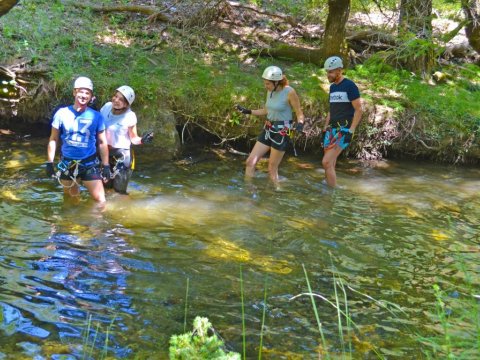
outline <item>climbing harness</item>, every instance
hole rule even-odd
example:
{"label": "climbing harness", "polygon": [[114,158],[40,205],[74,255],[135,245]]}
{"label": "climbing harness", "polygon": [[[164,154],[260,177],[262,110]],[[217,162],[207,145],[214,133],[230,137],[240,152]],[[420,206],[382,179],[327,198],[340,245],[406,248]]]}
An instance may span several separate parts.
{"label": "climbing harness", "polygon": [[[70,189],[75,186],[80,186],[77,179],[81,171],[85,171],[88,173],[90,169],[94,166],[99,164],[99,159],[94,155],[86,159],[80,160],[63,158],[57,165],[57,171],[54,176],[57,181],[61,185],[65,188]],[[68,185],[63,184],[61,180],[62,175],[66,178],[72,181],[72,184]]]}
{"label": "climbing harness", "polygon": [[[76,180],[79,172],[79,167],[81,164],[81,160],[73,160],[69,161],[64,159],[57,165],[58,170],[55,175],[55,177],[59,183],[61,185],[65,188],[71,188],[76,185],[80,186]],[[63,184],[60,177],[61,177],[62,173],[67,176],[73,181],[71,185],[68,186]]]}
{"label": "climbing harness", "polygon": [[122,152],[121,157],[122,158],[116,158],[114,155],[113,157],[115,164],[112,170],[110,178],[113,179],[119,174],[122,169],[126,169],[126,167],[124,163],[125,159],[125,156]]}
{"label": "climbing harness", "polygon": [[[279,146],[282,145],[286,137],[292,135],[291,122],[289,121],[283,121],[273,122],[267,121],[264,126],[265,134],[265,140],[269,142],[269,140]],[[277,142],[274,138],[274,134],[281,134],[281,140]],[[283,125],[283,127],[279,129],[278,125]],[[274,129],[277,125],[277,130]]]}
{"label": "climbing harness", "polygon": [[[134,154],[133,149],[130,149],[130,155],[126,156],[124,152],[120,151],[115,151],[115,155],[110,155],[110,156],[114,161],[110,163],[114,166],[112,168],[111,179],[113,179],[123,170],[128,170],[129,168],[134,171],[135,165],[135,158]],[[130,166],[128,166],[128,163],[130,163]]]}

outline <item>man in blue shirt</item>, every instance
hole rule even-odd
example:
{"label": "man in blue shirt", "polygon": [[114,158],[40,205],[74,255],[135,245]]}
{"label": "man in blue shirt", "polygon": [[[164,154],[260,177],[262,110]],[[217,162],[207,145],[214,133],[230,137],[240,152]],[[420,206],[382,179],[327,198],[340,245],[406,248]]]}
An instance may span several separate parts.
{"label": "man in blue shirt", "polygon": [[326,181],[329,186],[336,187],[336,173],[335,171],[336,161],[341,152],[350,144],[353,134],[361,119],[362,113],[362,108],[359,90],[354,82],[344,77],[343,72],[343,64],[341,58],[333,56],[326,60],[324,68],[327,72],[327,78],[331,84],[330,88],[329,111],[326,118],[322,138],[324,153],[322,164],[325,170]]}
{"label": "man in blue shirt", "polygon": [[[74,97],[74,105],[63,107],[56,111],[53,117],[51,133],[47,149],[47,160],[46,167],[47,177],[56,176],[64,187],[64,195],[76,198],[80,195],[80,179],[94,200],[100,203],[105,202],[105,194],[102,182],[110,180],[110,171],[108,159],[108,147],[105,134],[105,127],[102,115],[88,106],[93,96],[93,83],[89,78],[80,77],[75,80],[73,93]],[[61,149],[61,160],[57,166],[58,170],[56,174],[53,165],[56,149],[60,138],[62,142]],[[103,166],[100,171],[100,163],[97,154],[97,144]]]}

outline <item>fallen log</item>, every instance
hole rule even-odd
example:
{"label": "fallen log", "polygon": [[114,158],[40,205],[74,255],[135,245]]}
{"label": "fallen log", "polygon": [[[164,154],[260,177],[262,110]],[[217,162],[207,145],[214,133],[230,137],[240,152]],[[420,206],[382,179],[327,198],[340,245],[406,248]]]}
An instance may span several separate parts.
{"label": "fallen log", "polygon": [[242,4],[238,2],[234,1],[226,1],[230,6],[243,9],[245,10],[252,11],[261,15],[267,16],[273,18],[278,18],[284,21],[293,27],[297,26],[299,22],[292,16],[290,16],[273,12],[262,10],[253,5]]}
{"label": "fallen log", "polygon": [[315,49],[302,47],[285,43],[275,43],[272,47],[263,49],[260,50],[260,55],[273,57],[278,58],[284,58],[288,59],[302,62],[307,63],[312,63],[318,65],[322,65],[324,58],[322,49]]}
{"label": "fallen log", "polygon": [[1,0],[0,3],[0,16],[2,16],[9,12],[18,2],[18,0]]}
{"label": "fallen log", "polygon": [[150,21],[157,21],[169,23],[174,21],[174,19],[161,11],[159,8],[151,6],[135,5],[96,5],[88,3],[68,2],[70,5],[84,9],[90,9],[95,12],[107,13],[114,12],[124,12],[139,13],[144,15],[148,15]]}

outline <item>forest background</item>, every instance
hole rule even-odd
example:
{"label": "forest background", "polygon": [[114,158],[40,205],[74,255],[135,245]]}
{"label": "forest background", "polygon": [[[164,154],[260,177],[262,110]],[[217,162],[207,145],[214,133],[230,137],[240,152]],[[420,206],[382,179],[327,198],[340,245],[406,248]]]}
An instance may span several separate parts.
{"label": "forest background", "polygon": [[328,84],[322,65],[329,55],[341,55],[348,65],[346,75],[359,85],[364,101],[365,114],[354,143],[347,155],[365,160],[388,157],[421,158],[449,163],[477,164],[480,160],[480,0],[261,0],[239,1],[213,0],[134,1],[112,0],[89,2],[50,0],[1,0],[0,5],[0,82],[0,128],[13,130],[16,134],[2,136],[43,135],[47,133],[52,113],[57,106],[72,102],[72,81],[79,75],[89,76],[94,81],[97,106],[109,100],[116,87],[127,83],[135,89],[137,96],[133,108],[139,118],[139,131],[154,130],[157,134],[155,144],[167,158],[179,154],[183,143],[200,141],[234,150],[248,150],[264,120],[240,115],[232,109],[238,103],[253,108],[262,107],[265,96],[260,76],[265,66],[276,65],[282,68],[299,94],[307,120],[304,134],[296,134],[297,149],[308,152],[319,152],[320,130],[328,108]]}

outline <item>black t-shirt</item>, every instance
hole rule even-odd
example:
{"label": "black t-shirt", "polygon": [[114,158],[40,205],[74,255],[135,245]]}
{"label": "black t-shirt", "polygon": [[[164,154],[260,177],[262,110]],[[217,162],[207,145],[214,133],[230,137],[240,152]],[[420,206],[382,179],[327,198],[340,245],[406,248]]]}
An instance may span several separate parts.
{"label": "black t-shirt", "polygon": [[348,122],[348,128],[350,126],[355,112],[355,110],[351,102],[359,98],[361,96],[358,88],[354,82],[346,78],[344,78],[339,84],[331,83],[330,90],[330,98],[329,102],[330,106],[330,123],[333,127],[342,126],[346,126],[345,122]]}

